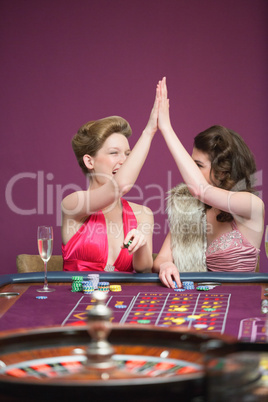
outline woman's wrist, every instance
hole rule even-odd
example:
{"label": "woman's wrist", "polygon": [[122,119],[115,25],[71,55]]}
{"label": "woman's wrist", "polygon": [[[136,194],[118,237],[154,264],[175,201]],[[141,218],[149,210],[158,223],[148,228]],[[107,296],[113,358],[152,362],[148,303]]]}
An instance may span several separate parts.
{"label": "woman's wrist", "polygon": [[171,125],[171,123],[167,123],[163,125],[162,124],[161,128],[159,128],[161,132],[164,136],[169,134],[171,133],[175,133]]}
{"label": "woman's wrist", "polygon": [[148,137],[151,141],[153,139],[155,132],[156,134],[157,128],[157,127],[153,129],[154,128],[147,127],[143,130],[142,134],[144,137]]}

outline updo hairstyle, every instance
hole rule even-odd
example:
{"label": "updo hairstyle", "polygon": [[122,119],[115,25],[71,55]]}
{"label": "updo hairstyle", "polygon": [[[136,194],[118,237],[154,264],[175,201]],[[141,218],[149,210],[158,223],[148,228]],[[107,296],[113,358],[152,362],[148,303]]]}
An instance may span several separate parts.
{"label": "updo hairstyle", "polygon": [[72,140],[72,147],[80,167],[85,174],[89,173],[88,169],[85,165],[83,160],[83,156],[87,154],[94,157],[97,153],[102,147],[105,141],[111,134],[115,133],[119,133],[123,135],[127,138],[131,136],[132,132],[131,128],[129,124],[126,120],[121,117],[117,116],[111,116],[94,121],[90,121],[82,126],[75,135]]}

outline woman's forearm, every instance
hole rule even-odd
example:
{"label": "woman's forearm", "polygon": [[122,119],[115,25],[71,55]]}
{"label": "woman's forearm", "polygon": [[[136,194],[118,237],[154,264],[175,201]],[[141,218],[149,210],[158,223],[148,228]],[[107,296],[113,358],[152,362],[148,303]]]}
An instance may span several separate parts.
{"label": "woman's forearm", "polygon": [[144,163],[149,152],[153,136],[149,133],[144,130],[141,136],[134,147],[131,153],[128,157],[115,176],[115,180],[119,188],[119,193],[124,194],[132,188],[136,181]]}
{"label": "woman's forearm", "polygon": [[181,174],[185,183],[187,184],[192,195],[199,198],[205,188],[209,185],[202,174],[197,166],[176,135],[174,131],[170,125],[170,128],[166,128],[162,130],[162,134],[170,151]]}
{"label": "woman's forearm", "polygon": [[205,190],[204,189],[208,184],[199,169],[194,162],[189,154],[186,150],[177,136],[174,131],[170,122],[169,101],[167,94],[166,78],[165,77],[160,81],[159,86],[160,96],[159,105],[158,126],[173,157],[182,176],[184,181],[188,186],[190,191],[193,196],[199,197],[200,192]]}
{"label": "woman's forearm", "polygon": [[132,188],[136,180],[145,161],[149,151],[152,140],[157,130],[157,124],[159,105],[159,101],[160,93],[158,85],[157,87],[156,94],[154,104],[152,109],[150,115],[148,122],[139,139],[133,149],[131,153],[123,165],[119,170],[116,175],[115,179],[119,187],[120,192],[124,194]]}
{"label": "woman's forearm", "polygon": [[151,249],[148,244],[145,244],[145,245],[137,250],[133,255],[133,267],[136,272],[152,272],[153,262],[152,252]]}

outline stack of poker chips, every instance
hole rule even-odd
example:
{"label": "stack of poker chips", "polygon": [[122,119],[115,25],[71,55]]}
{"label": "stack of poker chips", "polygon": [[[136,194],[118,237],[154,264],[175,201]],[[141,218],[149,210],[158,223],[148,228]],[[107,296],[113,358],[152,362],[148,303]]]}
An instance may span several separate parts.
{"label": "stack of poker chips", "polygon": [[193,290],[195,289],[194,284],[194,282],[192,281],[183,281],[182,284],[183,288],[187,290]]}
{"label": "stack of poker chips", "polygon": [[173,281],[175,288],[173,289],[177,292],[183,292],[186,290],[183,288],[178,288],[178,286],[176,282],[177,281]]}
{"label": "stack of poker chips", "polygon": [[122,291],[121,285],[110,285],[110,290],[114,292],[118,292]]}
{"label": "stack of poker chips", "polygon": [[261,309],[262,313],[267,314],[268,312],[268,299],[263,299],[261,303]]}
{"label": "stack of poker chips", "polygon": [[98,285],[98,290],[103,292],[108,293],[109,291],[109,284],[110,286],[109,282],[99,282]]}
{"label": "stack of poker chips", "polygon": [[99,274],[88,274],[88,280],[92,282],[93,284],[94,290],[98,289],[99,279]]}
{"label": "stack of poker chips", "polygon": [[84,281],[82,282],[83,292],[85,294],[90,294],[94,292],[94,286],[92,282],[93,281]]}
{"label": "stack of poker chips", "polygon": [[84,276],[73,276],[72,279],[72,292],[78,292],[83,291],[83,288],[82,283],[84,278],[82,277]]}
{"label": "stack of poker chips", "polygon": [[207,291],[211,289],[209,286],[200,286],[200,285],[196,287],[196,290],[201,291]]}

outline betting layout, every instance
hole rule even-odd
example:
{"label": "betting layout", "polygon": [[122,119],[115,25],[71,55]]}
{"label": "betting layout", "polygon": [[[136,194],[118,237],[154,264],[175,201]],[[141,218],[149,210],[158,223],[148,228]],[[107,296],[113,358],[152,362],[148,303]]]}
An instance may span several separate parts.
{"label": "betting layout", "polygon": [[[165,327],[183,325],[189,328],[204,329],[224,333],[225,325],[229,307],[230,295],[222,293],[201,294],[194,293],[178,294],[174,292],[170,293],[152,292],[139,292],[135,295],[113,294],[109,295],[106,305],[113,310],[112,322],[132,324],[147,324]],[[77,320],[86,320],[86,311],[92,308],[94,301],[93,297],[82,296],[79,302],[63,323],[65,325]]]}
{"label": "betting layout", "polygon": [[[267,331],[266,314],[261,313],[261,287],[248,285],[245,292],[245,287],[227,284],[207,290],[199,290],[197,285],[191,290],[178,291],[157,285],[130,285],[122,285],[120,291],[107,290],[107,304],[112,310],[112,322],[117,323],[152,325],[166,327],[183,326],[190,329],[210,331],[233,336],[240,340],[250,342],[267,342]],[[70,284],[56,286],[56,291],[47,295],[45,299],[39,299],[36,291],[37,287],[33,285],[29,287],[3,316],[0,321],[0,330],[56,325],[72,325],[85,323],[87,312],[93,306],[92,293],[86,294],[80,291],[74,293]],[[111,285],[118,289],[117,283]]]}
{"label": "betting layout", "polygon": [[[106,305],[112,309],[113,313],[111,321],[115,323],[126,324],[146,324],[164,327],[179,326],[183,325],[189,329],[211,331],[223,334],[226,333],[226,327],[228,327],[227,333],[234,335],[234,331],[238,339],[253,342],[261,342],[266,341],[265,326],[265,321],[260,317],[247,317],[237,320],[234,311],[237,306],[237,297],[234,297],[237,289],[232,288],[232,293],[219,286],[208,291],[196,291],[196,289],[180,293],[166,288],[162,291],[140,291],[141,287],[136,286],[128,287],[127,292],[115,292],[110,291],[107,295],[107,301]],[[82,295],[80,299],[62,322],[61,325],[69,325],[80,324],[86,320],[87,311],[91,309],[94,303],[94,299],[92,295]],[[236,328],[231,328],[235,324]]]}

